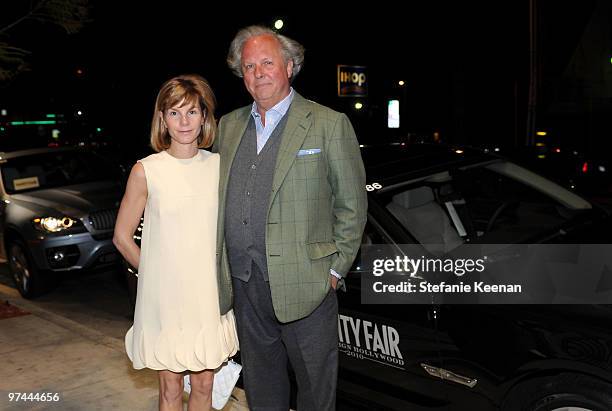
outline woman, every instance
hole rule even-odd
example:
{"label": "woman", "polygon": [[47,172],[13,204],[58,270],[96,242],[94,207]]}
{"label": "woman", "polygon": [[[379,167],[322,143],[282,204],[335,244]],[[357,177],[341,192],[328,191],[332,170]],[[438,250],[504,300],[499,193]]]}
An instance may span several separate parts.
{"label": "woman", "polygon": [[[189,372],[192,386],[189,402],[189,410],[211,409],[213,371],[237,351],[238,343],[233,312],[220,315],[217,289],[215,249],[218,201],[219,155],[200,149],[211,146],[216,132],[214,95],[207,81],[196,75],[182,75],[165,82],[156,99],[151,132],[151,144],[156,153],[138,161],[132,168],[117,219],[113,242],[127,261],[139,270],[138,290],[133,325],[125,336],[126,351],[135,369],[149,368],[159,371],[160,410],[182,410],[183,372]],[[144,226],[140,249],[132,240],[144,210]]]}

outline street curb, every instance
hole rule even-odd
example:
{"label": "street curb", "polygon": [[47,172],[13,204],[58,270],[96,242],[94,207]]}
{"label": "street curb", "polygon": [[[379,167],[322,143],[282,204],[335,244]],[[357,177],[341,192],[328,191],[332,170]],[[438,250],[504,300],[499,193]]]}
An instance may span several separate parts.
{"label": "street curb", "polygon": [[36,316],[68,330],[96,343],[104,345],[120,352],[125,353],[124,341],[104,334],[94,329],[85,326],[75,321],[43,309],[28,301],[20,297],[15,297],[8,293],[12,289],[6,286],[0,285],[0,299],[7,301],[11,304]]}

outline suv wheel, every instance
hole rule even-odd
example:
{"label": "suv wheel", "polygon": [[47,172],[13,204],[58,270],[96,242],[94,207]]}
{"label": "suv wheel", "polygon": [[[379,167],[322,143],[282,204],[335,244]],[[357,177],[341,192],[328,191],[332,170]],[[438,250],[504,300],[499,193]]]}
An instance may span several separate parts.
{"label": "suv wheel", "polygon": [[7,245],[7,257],[9,264],[9,268],[18,290],[24,298],[33,298],[43,293],[44,289],[43,282],[38,269],[32,264],[32,260],[25,245],[20,241],[13,241]]}
{"label": "suv wheel", "polygon": [[583,375],[563,373],[556,377],[543,377],[531,379],[519,384],[511,390],[502,407],[502,411],[605,411],[612,410],[612,386],[608,383]]}

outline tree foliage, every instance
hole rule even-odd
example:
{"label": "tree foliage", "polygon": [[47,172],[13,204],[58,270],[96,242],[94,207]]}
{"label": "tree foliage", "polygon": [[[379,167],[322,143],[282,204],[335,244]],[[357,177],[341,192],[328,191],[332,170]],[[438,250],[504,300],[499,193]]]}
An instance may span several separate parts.
{"label": "tree foliage", "polygon": [[61,28],[68,34],[77,33],[89,20],[90,7],[89,0],[32,0],[29,7],[25,9],[12,20],[0,28],[0,83],[5,83],[11,80],[18,74],[28,69],[28,57],[31,55],[31,51],[18,46],[19,38],[15,33],[18,27],[24,25],[28,22],[41,25],[50,24]]}

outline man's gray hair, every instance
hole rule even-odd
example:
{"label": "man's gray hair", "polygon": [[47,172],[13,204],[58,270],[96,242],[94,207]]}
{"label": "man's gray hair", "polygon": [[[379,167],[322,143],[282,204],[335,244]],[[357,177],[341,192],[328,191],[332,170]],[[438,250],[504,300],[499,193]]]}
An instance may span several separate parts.
{"label": "man's gray hair", "polygon": [[250,38],[262,35],[270,35],[277,39],[280,45],[282,54],[286,63],[291,60],[293,63],[293,69],[291,79],[292,82],[302,68],[304,60],[304,47],[296,41],[278,33],[267,27],[257,25],[253,25],[242,29],[235,36],[230,46],[227,59],[227,63],[234,74],[241,78],[243,77],[241,56],[244,45]]}

